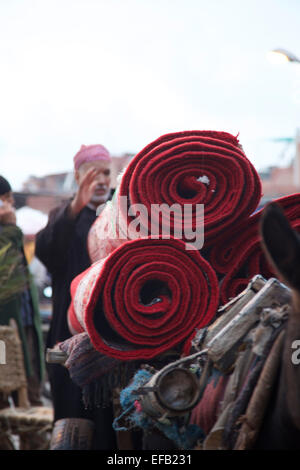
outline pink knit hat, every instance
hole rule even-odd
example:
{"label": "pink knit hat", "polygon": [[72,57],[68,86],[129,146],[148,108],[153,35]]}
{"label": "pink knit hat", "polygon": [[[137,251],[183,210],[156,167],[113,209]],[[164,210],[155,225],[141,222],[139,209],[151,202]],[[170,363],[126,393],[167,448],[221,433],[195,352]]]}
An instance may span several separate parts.
{"label": "pink knit hat", "polygon": [[107,149],[103,146],[99,144],[95,145],[91,145],[87,146],[83,144],[80,149],[74,157],[74,166],[76,171],[84,163],[98,160],[102,160],[106,161],[111,162],[111,158],[110,154]]}

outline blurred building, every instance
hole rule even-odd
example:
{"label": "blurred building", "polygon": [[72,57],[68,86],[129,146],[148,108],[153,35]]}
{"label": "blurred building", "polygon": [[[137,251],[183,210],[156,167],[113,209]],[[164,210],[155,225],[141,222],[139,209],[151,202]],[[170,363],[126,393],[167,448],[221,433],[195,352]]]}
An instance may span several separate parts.
{"label": "blurred building", "polygon": [[292,140],[294,147],[294,156],[293,160],[288,166],[283,168],[275,167],[271,167],[263,171],[259,172],[262,182],[263,194],[262,201],[262,205],[271,200],[296,193],[300,193],[300,131],[298,130],[296,134],[296,138]]}

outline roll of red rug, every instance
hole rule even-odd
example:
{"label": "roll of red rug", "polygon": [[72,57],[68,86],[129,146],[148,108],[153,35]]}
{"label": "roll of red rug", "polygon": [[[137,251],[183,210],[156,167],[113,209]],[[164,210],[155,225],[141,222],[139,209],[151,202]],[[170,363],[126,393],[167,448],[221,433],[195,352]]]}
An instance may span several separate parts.
{"label": "roll of red rug", "polygon": [[[111,239],[110,231],[115,230],[116,234],[111,246],[119,246],[122,234],[123,240],[137,238],[136,232],[132,235],[131,225],[134,221],[134,215],[128,213],[129,208],[142,206],[143,210],[138,214],[142,233],[152,237],[154,222],[159,220],[159,234],[164,234],[161,221],[170,219],[170,233],[176,238],[192,242],[190,235],[199,230],[200,221],[197,217],[197,204],[204,204],[204,225],[205,247],[210,246],[217,235],[237,221],[248,216],[257,208],[261,195],[261,184],[258,174],[242,150],[237,138],[225,132],[209,131],[186,131],[164,135],[147,146],[132,159],[123,176],[113,203],[105,213],[94,223],[89,240],[89,252],[93,262],[105,253],[104,224]],[[169,210],[175,205],[178,210],[175,214]],[[121,204],[122,197],[128,203]],[[192,210],[188,214],[187,205]],[[183,236],[176,236],[179,232]]]}
{"label": "roll of red rug", "polygon": [[206,325],[215,315],[219,300],[217,279],[214,271],[196,250],[187,251],[183,241],[174,239],[164,240],[139,239],[127,242],[118,248],[108,257],[96,263],[74,279],[71,285],[72,302],[68,314],[69,325],[73,333],[87,332],[96,350],[114,358],[128,360],[153,358],[179,344],[183,353],[188,354],[191,341],[198,329]]}
{"label": "roll of red rug", "polygon": [[[252,216],[247,218],[237,225],[233,226],[228,230],[223,233],[219,240],[212,248],[209,256],[209,260],[213,268],[219,273],[225,274],[221,284],[221,300],[224,304],[230,299],[239,294],[247,285],[250,279],[256,274],[260,274],[266,278],[276,276],[266,259],[262,249],[259,224],[263,209]],[[300,194],[295,194],[274,200],[282,207],[293,228],[300,232]]]}

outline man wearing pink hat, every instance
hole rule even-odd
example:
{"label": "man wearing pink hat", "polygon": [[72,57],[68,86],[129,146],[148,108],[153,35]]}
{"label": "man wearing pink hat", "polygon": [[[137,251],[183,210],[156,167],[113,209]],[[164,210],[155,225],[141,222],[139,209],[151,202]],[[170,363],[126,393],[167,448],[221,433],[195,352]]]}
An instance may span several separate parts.
{"label": "man wearing pink hat", "polygon": [[[75,277],[91,265],[87,249],[87,237],[91,226],[96,218],[96,211],[98,207],[109,199],[111,194],[110,185],[110,176],[111,158],[107,149],[101,145],[82,145],[74,158],[75,179],[78,185],[78,190],[72,200],[51,211],[47,226],[38,233],[36,240],[36,255],[46,266],[52,277],[52,289],[53,311],[52,320],[47,339],[47,348],[53,348],[57,342],[63,341],[71,336],[67,322],[67,312],[70,302],[70,283]],[[112,409],[100,409],[91,413],[84,409],[81,397],[82,391],[70,378],[67,369],[57,364],[48,364],[48,371],[54,408],[54,421],[74,418],[91,419],[95,422],[95,413],[99,414],[99,421],[111,421]],[[115,447],[115,436],[113,430],[102,428],[99,434],[95,436],[95,440],[102,445],[102,449],[110,449]]]}

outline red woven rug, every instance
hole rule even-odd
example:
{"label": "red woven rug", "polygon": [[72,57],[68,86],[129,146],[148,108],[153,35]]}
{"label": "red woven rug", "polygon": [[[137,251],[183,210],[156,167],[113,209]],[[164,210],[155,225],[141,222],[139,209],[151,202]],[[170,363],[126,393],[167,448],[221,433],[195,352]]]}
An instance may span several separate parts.
{"label": "red woven rug", "polygon": [[218,281],[214,271],[196,250],[185,250],[185,243],[180,240],[162,240],[140,239],[127,242],[117,249],[108,257],[96,263],[73,280],[71,287],[72,302],[69,311],[69,323],[72,330],[78,333],[83,331],[87,332],[96,350],[112,357],[125,360],[150,359],[180,344],[181,350],[184,354],[188,354],[191,341],[197,329],[206,325],[215,315],[219,301]]}
{"label": "red woven rug", "polygon": [[[222,235],[212,248],[209,256],[209,260],[212,266],[217,272],[225,275],[221,283],[221,303],[226,303],[231,298],[235,297],[245,288],[252,277],[256,274],[260,274],[266,278],[277,277],[269,265],[262,250],[260,233],[259,232],[259,225],[262,209],[254,215],[243,220],[226,231]],[[300,194],[295,194],[274,200],[273,202],[277,202],[283,209],[287,218],[290,222],[293,228],[300,232]]]}
{"label": "red woven rug", "polygon": [[[193,208],[191,216],[184,220],[184,229],[190,233],[196,231],[196,204],[204,204],[204,225],[205,247],[211,246],[218,235],[238,221],[249,216],[257,208],[261,195],[261,184],[258,174],[242,150],[237,138],[225,132],[209,131],[186,131],[164,135],[147,146],[132,159],[122,178],[121,183],[113,202],[95,222],[90,232],[88,244],[90,256],[93,262],[107,255],[124,241],[120,241],[117,237],[129,227],[134,218],[128,214],[128,207],[121,207],[120,198],[127,197],[128,205],[143,204],[147,211],[140,214],[141,227],[150,237],[150,228],[155,214],[160,211],[152,205],[168,204],[161,212],[168,218],[169,207],[176,203],[182,210],[182,214],[171,215],[170,226],[171,236],[182,229],[184,240],[190,241],[183,233],[183,205],[188,204]],[[112,240],[112,231],[115,230],[118,236]],[[127,239],[137,238],[129,233]],[[120,216],[116,221],[116,214],[119,210]],[[162,233],[161,224],[157,230]]]}

